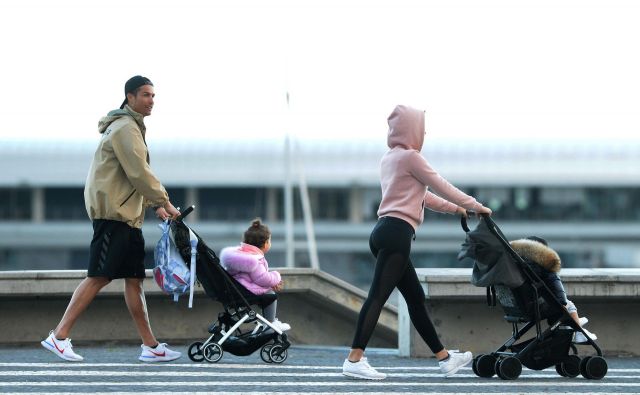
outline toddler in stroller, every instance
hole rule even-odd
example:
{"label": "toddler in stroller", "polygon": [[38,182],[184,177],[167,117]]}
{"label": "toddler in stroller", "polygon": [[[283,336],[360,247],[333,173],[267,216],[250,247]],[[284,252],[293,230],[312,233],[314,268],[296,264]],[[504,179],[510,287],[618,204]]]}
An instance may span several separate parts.
{"label": "toddler in stroller", "polygon": [[[511,247],[521,256],[532,270],[545,284],[553,294],[561,303],[575,322],[582,328],[588,323],[587,317],[579,317],[576,306],[572,301],[568,299],[561,280],[557,273],[561,270],[561,260],[557,253],[549,247],[546,240],[537,236],[530,236],[526,238],[509,242]],[[574,334],[574,343],[582,344],[587,343],[586,335],[594,340],[598,339],[596,335],[583,328],[583,331],[576,331]]]}
{"label": "toddler in stroller", "polygon": [[[252,309],[252,305],[259,305],[267,308],[274,300],[272,296],[256,295],[248,290],[222,267],[219,259],[197,234],[182,221],[193,209],[192,205],[177,219],[171,222],[171,234],[180,253],[186,262],[189,262],[191,253],[190,232],[197,238],[196,277],[207,295],[212,299],[222,303],[224,310],[208,328],[210,335],[206,340],[192,343],[188,350],[188,357],[195,362],[201,362],[205,360],[212,363],[217,362],[222,358],[224,351],[240,356],[249,355],[259,349],[262,360],[268,363],[282,363],[287,359],[290,343],[281,325],[275,325]],[[262,323],[261,330],[243,330],[243,324]]]}
{"label": "toddler in stroller", "polygon": [[[292,329],[289,324],[281,322],[276,318],[277,298],[275,291],[280,291],[283,286],[280,274],[276,271],[270,271],[264,255],[271,248],[271,233],[268,227],[261,222],[260,218],[256,218],[252,222],[251,226],[244,232],[243,241],[240,246],[224,248],[221,252],[220,257],[223,268],[236,280],[254,295],[261,296],[261,305],[263,312],[263,316],[270,321],[272,326],[278,327],[282,332]],[[261,322],[257,322],[254,332],[264,328]]]}
{"label": "toddler in stroller", "polygon": [[[478,376],[487,378],[497,374],[501,379],[512,380],[520,376],[523,365],[530,369],[541,370],[554,366],[559,375],[572,378],[580,374],[589,379],[601,379],[606,375],[608,367],[601,350],[595,342],[595,336],[583,329],[576,312],[571,312],[569,303],[564,304],[567,295],[556,295],[560,279],[548,268],[538,268],[540,263],[547,265],[554,261],[553,250],[545,246],[542,239],[536,237],[509,243],[492,218],[482,215],[476,228],[472,231],[467,227],[466,218],[462,218],[462,226],[467,235],[458,259],[473,266],[472,285],[487,288],[487,298],[490,305],[500,304],[505,314],[504,319],[512,325],[512,336],[494,352],[475,356],[472,364],[473,372]],[[592,347],[598,355],[579,358],[576,345],[572,341],[575,332],[582,334],[585,345]],[[525,334],[535,326],[535,336],[523,341]],[[552,254],[549,262],[542,262],[541,254]],[[544,319],[549,326],[543,330],[542,325]],[[550,276],[545,283],[544,276]]]}

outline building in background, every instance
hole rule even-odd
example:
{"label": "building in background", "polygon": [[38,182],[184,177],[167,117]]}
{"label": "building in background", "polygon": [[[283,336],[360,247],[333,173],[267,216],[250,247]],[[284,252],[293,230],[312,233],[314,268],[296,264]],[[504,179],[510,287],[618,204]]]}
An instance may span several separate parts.
{"label": "building in background", "polygon": [[[534,234],[546,238],[560,254],[566,267],[640,267],[640,141],[548,142],[514,140],[507,142],[440,141],[426,146],[424,151],[432,166],[454,184],[491,207],[496,221],[509,238],[518,238]],[[88,247],[92,232],[84,207],[83,190],[86,174],[96,145],[94,141],[69,142],[55,141],[22,142],[0,141],[0,270],[45,269],[85,269],[88,256]],[[176,206],[197,205],[187,222],[216,250],[239,242],[243,232],[254,217],[262,217],[273,231],[273,246],[268,258],[272,266],[284,266],[284,197],[285,157],[283,140],[268,140],[251,142],[202,140],[183,142],[153,141],[149,143],[154,168]],[[371,280],[373,260],[368,250],[368,235],[375,221],[380,195],[378,176],[379,160],[385,149],[384,141],[302,141],[294,145],[293,173],[304,172],[308,186],[321,269],[364,288]],[[413,246],[413,262],[418,267],[460,267],[456,257],[464,237],[457,217],[428,211]],[[295,193],[295,266],[308,267],[309,259],[298,189]],[[153,247],[160,235],[156,219],[148,212],[144,230],[151,264]]]}

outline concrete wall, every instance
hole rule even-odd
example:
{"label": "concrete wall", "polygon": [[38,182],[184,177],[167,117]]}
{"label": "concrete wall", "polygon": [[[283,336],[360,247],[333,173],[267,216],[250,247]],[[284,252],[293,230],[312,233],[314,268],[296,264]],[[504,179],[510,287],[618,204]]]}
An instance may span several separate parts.
{"label": "concrete wall", "polygon": [[[469,350],[476,354],[493,351],[511,337],[511,324],[503,319],[504,314],[501,306],[487,307],[485,289],[470,285],[471,269],[419,269],[418,274],[427,295],[426,304],[442,342],[447,348]],[[640,340],[636,329],[640,323],[640,269],[562,269],[561,276],[570,300],[576,304],[579,314],[589,318],[588,329],[598,335],[597,343],[606,355],[640,355]],[[399,297],[399,348],[402,356],[425,357],[433,355],[411,325],[405,302]],[[578,349],[586,355],[592,353],[593,347],[585,346]]]}
{"label": "concrete wall", "polygon": [[[287,288],[279,296],[279,318],[291,324],[290,337],[295,344],[314,344],[348,347],[351,342],[358,313],[366,295],[362,290],[318,270],[280,268]],[[492,351],[511,336],[511,325],[504,320],[500,306],[491,308],[486,305],[485,289],[470,285],[470,269],[417,269],[427,297],[426,304],[443,343],[448,348],[470,350],[476,353]],[[640,355],[640,339],[635,330],[640,322],[640,269],[563,269],[562,276],[567,292],[578,307],[580,315],[589,317],[588,329],[599,336],[598,343],[606,355]],[[42,339],[59,321],[74,289],[86,275],[86,271],[20,271],[16,272],[0,272],[0,344],[34,343]],[[152,327],[159,339],[185,345],[195,340],[203,340],[207,335],[206,329],[221,310],[221,304],[208,298],[199,289],[192,310],[187,308],[187,296],[175,304],[169,296],[161,294],[153,279],[144,282]],[[102,291],[78,322],[72,333],[75,343],[112,341],[138,343],[139,339],[127,311],[122,294],[123,280],[116,280]],[[432,357],[430,352],[411,324],[403,301],[400,296],[398,309],[389,304],[385,306],[370,346],[399,348],[401,355],[416,357]]]}
{"label": "concrete wall", "polygon": [[[363,291],[341,280],[318,270],[278,268],[285,282],[285,290],[279,295],[278,315],[281,320],[290,323],[293,329],[288,334],[294,344],[318,344],[350,347],[358,313],[366,295]],[[16,271],[12,272],[0,272],[0,329],[3,334],[0,343],[11,344],[34,343],[43,339],[58,323],[76,286],[86,275],[86,271]],[[178,303],[173,302],[172,297],[162,294],[148,272],[145,290],[152,328],[159,339],[179,344],[187,344],[194,340],[202,340],[207,337],[207,327],[223,309],[221,304],[208,298],[200,288],[196,294],[193,310],[187,308],[188,296],[182,296]],[[123,280],[115,280],[103,290],[80,318],[72,332],[74,343],[111,341],[139,343],[139,339],[132,321],[129,316],[122,292]],[[386,305],[370,345],[374,347],[397,347],[397,309],[391,305]]]}

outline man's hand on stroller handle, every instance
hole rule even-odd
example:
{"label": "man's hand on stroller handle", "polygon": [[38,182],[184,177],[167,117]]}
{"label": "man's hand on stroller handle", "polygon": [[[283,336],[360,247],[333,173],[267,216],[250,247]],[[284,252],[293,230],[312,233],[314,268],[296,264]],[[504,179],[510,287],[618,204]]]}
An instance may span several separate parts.
{"label": "man's hand on stroller handle", "polygon": [[174,207],[170,201],[169,201],[162,207],[158,207],[155,212],[157,217],[161,220],[163,221],[169,219],[174,219],[177,217],[181,214],[179,210]]}

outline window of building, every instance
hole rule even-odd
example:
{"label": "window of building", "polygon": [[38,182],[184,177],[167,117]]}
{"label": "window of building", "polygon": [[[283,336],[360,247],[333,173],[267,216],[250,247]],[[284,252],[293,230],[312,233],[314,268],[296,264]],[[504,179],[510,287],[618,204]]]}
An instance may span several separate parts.
{"label": "window of building", "polygon": [[47,188],[44,190],[45,202],[45,219],[51,221],[66,220],[87,220],[87,214],[84,202],[84,187],[57,187],[55,188]]}
{"label": "window of building", "polygon": [[[303,214],[301,201],[300,192],[298,188],[293,188],[292,194],[293,206],[293,215],[295,221],[299,221],[303,220]],[[284,192],[283,188],[278,188],[276,194],[276,218],[280,221],[284,221]]]}
{"label": "window of building", "polygon": [[26,188],[0,188],[0,214],[0,220],[30,220],[32,215],[31,210],[31,190]]}
{"label": "window of building", "polygon": [[199,213],[200,220],[223,221],[249,221],[256,217],[266,217],[266,188],[203,188],[198,191]]}
{"label": "window of building", "polygon": [[586,191],[582,188],[542,188],[540,192],[540,202],[542,210],[543,219],[552,220],[571,220],[582,219],[584,216],[584,207],[586,200]]}
{"label": "window of building", "polygon": [[[350,190],[346,188],[345,189],[333,188],[309,188],[308,192],[313,220],[340,221],[347,221],[349,217],[349,196]],[[294,221],[303,221],[303,214],[301,196],[299,188],[295,187],[293,190],[293,199]],[[278,189],[276,195],[276,218],[281,221],[284,221],[284,193],[283,189]]]}
{"label": "window of building", "polygon": [[597,220],[599,219],[611,221],[634,221],[640,219],[640,188],[632,188],[613,187],[609,188],[590,188],[586,189],[586,198],[584,204],[585,218],[591,220]]}
{"label": "window of building", "polygon": [[368,188],[364,190],[362,195],[363,199],[362,205],[363,215],[363,219],[366,221],[376,221],[378,217],[377,213],[381,200],[381,190],[378,186],[378,188]]}
{"label": "window of building", "polygon": [[347,220],[349,211],[349,189],[327,188],[314,188],[309,191],[313,218],[319,220]]}

